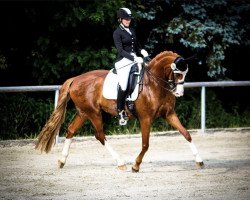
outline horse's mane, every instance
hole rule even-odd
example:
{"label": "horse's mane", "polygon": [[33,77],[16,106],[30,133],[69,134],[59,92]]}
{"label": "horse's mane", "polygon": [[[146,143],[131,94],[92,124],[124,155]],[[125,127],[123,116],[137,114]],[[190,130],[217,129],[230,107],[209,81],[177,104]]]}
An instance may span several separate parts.
{"label": "horse's mane", "polygon": [[175,58],[179,56],[178,54],[173,52],[174,51],[164,51],[162,52],[157,55],[150,61],[149,65],[152,66],[156,64],[158,62],[164,58],[169,57]]}

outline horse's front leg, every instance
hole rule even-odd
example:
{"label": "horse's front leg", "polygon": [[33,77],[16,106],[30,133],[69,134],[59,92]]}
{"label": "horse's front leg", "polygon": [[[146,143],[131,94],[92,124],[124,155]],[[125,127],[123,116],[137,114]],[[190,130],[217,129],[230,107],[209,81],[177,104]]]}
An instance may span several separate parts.
{"label": "horse's front leg", "polygon": [[140,120],[141,131],[142,137],[142,149],[140,153],[136,159],[134,165],[132,167],[132,172],[139,172],[140,168],[140,164],[142,163],[142,160],[149,147],[149,142],[150,128],[150,124],[151,124],[150,120]]}
{"label": "horse's front leg", "polygon": [[184,128],[179,119],[174,111],[172,113],[167,115],[166,118],[166,119],[170,125],[177,129],[185,138],[189,143],[189,145],[193,154],[194,155],[197,167],[202,168],[204,167],[204,164],[202,158],[201,158],[195,145],[189,132]]}

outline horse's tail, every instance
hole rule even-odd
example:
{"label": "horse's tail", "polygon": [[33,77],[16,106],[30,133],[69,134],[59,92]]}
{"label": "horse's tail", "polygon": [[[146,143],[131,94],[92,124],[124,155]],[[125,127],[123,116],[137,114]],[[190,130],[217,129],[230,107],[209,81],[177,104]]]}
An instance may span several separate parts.
{"label": "horse's tail", "polygon": [[41,152],[45,151],[44,152],[48,153],[51,149],[55,141],[55,138],[58,132],[61,125],[64,121],[66,111],[67,103],[68,102],[70,98],[69,91],[70,86],[75,78],[71,78],[64,82],[64,83],[60,89],[60,93],[57,107],[56,108],[53,112],[41,131],[38,136],[38,140],[36,144],[35,149],[40,150]]}

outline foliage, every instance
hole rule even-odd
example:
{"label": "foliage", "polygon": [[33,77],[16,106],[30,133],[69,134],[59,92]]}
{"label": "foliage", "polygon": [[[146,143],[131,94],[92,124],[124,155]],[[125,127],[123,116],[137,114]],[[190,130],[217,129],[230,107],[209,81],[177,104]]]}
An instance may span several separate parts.
{"label": "foliage", "polygon": [[66,3],[65,9],[55,10],[51,15],[52,20],[45,35],[39,37],[36,43],[36,47],[32,51],[32,55],[31,60],[34,66],[33,71],[33,75],[39,84],[54,84],[56,80],[61,82],[68,78],[91,70],[103,68],[108,69],[112,68],[116,53],[114,46],[105,45],[107,41],[112,41],[112,28],[116,23],[116,13],[115,9],[119,8],[125,1],[93,1],[92,3],[86,2],[74,2]]}
{"label": "foliage", "polygon": [[[22,94],[12,95],[6,95],[0,94],[0,102],[2,106],[0,108],[0,139],[36,138],[38,134],[50,116],[54,108],[52,100],[48,99],[44,101],[40,98]],[[242,110],[240,105],[232,103],[230,111],[226,109],[213,91],[208,91],[206,97],[206,128],[213,128],[250,127],[250,107],[249,105]],[[196,98],[199,91],[192,89],[188,89],[188,90],[184,97],[177,99],[176,106],[176,112],[183,125],[188,129],[200,129],[200,98]],[[127,126],[119,126],[117,118],[104,113],[103,117],[104,121],[104,130],[107,135],[132,134],[140,133],[140,128],[138,120],[136,119],[129,120]],[[60,136],[64,137],[68,126],[75,117],[76,111],[73,105],[69,103],[65,119],[65,121],[60,129]],[[174,130],[164,119],[157,119],[152,123],[151,131],[161,131]],[[76,136],[85,136],[94,135],[95,131],[90,121],[87,121],[81,129],[76,134]]]}
{"label": "foliage", "polygon": [[226,55],[227,52],[236,47],[241,45],[245,46],[249,46],[249,28],[248,15],[250,8],[249,2],[245,1],[239,1],[214,0],[212,1],[200,0],[198,1],[166,1],[164,5],[161,0],[157,5],[155,1],[147,1],[148,5],[133,6],[140,10],[137,13],[141,19],[146,19],[151,27],[150,33],[147,42],[146,47],[153,55],[155,50],[169,47],[173,50],[185,55],[187,53],[193,52],[197,54],[198,58],[202,60],[204,70],[208,67],[207,77],[217,80],[226,79],[226,70],[235,66],[225,65]]}
{"label": "foliage", "polygon": [[113,47],[110,51],[104,48],[97,51],[91,48],[92,47],[88,47],[84,50],[75,52],[68,49],[63,48],[59,49],[59,51],[56,56],[56,62],[52,62],[55,58],[51,58],[46,55],[47,48],[43,53],[37,52],[33,52],[34,64],[34,70],[33,74],[37,79],[39,84],[55,84],[58,80],[57,84],[61,84],[67,78],[69,78],[69,73],[72,76],[78,75],[87,71],[92,70],[103,68],[109,69],[113,67],[113,61],[115,57],[115,50]]}
{"label": "foliage", "polygon": [[225,77],[226,66],[222,66],[225,59],[225,53],[231,46],[240,45],[245,45],[245,43],[249,43],[249,38],[247,38],[245,34],[248,27],[244,27],[242,23],[241,12],[249,12],[250,4],[245,4],[245,10],[242,10],[243,4],[236,1],[217,0],[211,1],[201,0],[194,3],[186,2],[182,4],[183,11],[180,15],[173,18],[168,25],[166,29],[166,36],[170,43],[179,41],[185,47],[193,49],[201,49],[208,48],[207,63],[209,68],[208,75],[209,77],[218,78],[216,79]]}
{"label": "foliage", "polygon": [[[116,12],[120,7],[130,7],[134,16],[131,24],[136,27],[137,37],[142,48],[146,48],[152,57],[163,50],[173,50],[186,57],[196,53],[203,61],[200,67],[207,75],[203,80],[207,78],[220,79],[228,79],[226,72],[235,70],[239,74],[236,78],[240,79],[248,74],[249,68],[239,63],[248,59],[249,51],[249,21],[248,16],[250,4],[247,0],[238,1],[216,0],[211,1],[201,0],[186,1],[166,0],[151,0],[147,1],[135,0],[107,0],[103,1],[93,0],[84,1],[59,1],[16,3],[7,2],[1,3],[0,10],[1,19],[7,26],[1,25],[4,35],[1,39],[0,56],[0,79],[15,81],[20,78],[21,82],[13,82],[19,85],[30,83],[34,85],[60,84],[70,77],[95,69],[112,69],[116,54],[113,42],[112,35],[113,31],[117,25]],[[1,101],[0,114],[1,138],[20,138],[31,137],[37,134],[49,116],[53,108],[52,101],[37,98],[33,99],[24,95],[1,95]],[[207,101],[207,127],[225,127],[250,126],[249,106],[242,112],[240,103],[233,105],[229,112],[226,108],[226,102],[220,101],[217,95],[209,93]],[[187,93],[184,97],[177,100],[176,109],[181,120],[187,128],[200,128],[200,104],[199,93],[191,91]],[[131,120],[126,128],[117,126],[117,119],[108,117],[105,126],[107,134],[136,133],[140,132],[138,120]],[[152,131],[172,129],[164,120],[156,120],[152,127]],[[61,134],[65,133],[68,124],[75,115],[75,108],[69,108],[66,116],[66,120],[61,129]],[[91,125],[88,121],[85,126],[78,132],[79,135],[95,133]],[[13,12],[18,11],[16,15],[9,15],[10,7]],[[198,70],[194,70],[190,66],[190,71],[194,71],[200,75]],[[190,79],[195,82],[194,74]]]}
{"label": "foliage", "polygon": [[[227,109],[219,99],[215,91],[209,89],[206,93],[206,128],[225,128],[246,127],[250,126],[250,106],[248,106],[242,111],[241,107],[245,107],[242,105],[237,105],[237,103],[232,103],[231,109]],[[201,126],[201,99],[197,98],[199,91],[192,89],[188,89],[188,90],[183,98],[177,100],[176,111],[183,125],[189,129],[199,129]]]}
{"label": "foliage", "polygon": [[200,102],[200,98],[197,98],[198,95],[199,97],[199,90],[190,89],[186,89],[185,94],[182,98],[178,98],[176,104],[176,112],[180,120],[186,128],[191,129],[189,128],[195,129],[199,129],[200,127],[200,115],[201,117],[200,110],[201,109]]}
{"label": "foliage", "polygon": [[40,99],[36,100],[33,98],[27,98],[25,94],[10,95],[0,94],[0,101],[2,106],[0,108],[0,139],[11,139],[28,138],[36,136],[38,130],[40,130],[43,126],[44,122],[48,119],[50,115],[53,110],[53,106],[51,101],[44,102]]}
{"label": "foliage", "polygon": [[[6,57],[0,54],[0,69],[6,69],[7,68]],[[1,52],[0,51],[0,53],[1,53]]]}
{"label": "foliage", "polygon": [[[26,38],[29,42],[27,47],[19,46],[10,50],[0,47],[0,70],[6,69],[8,66],[17,67],[25,65],[29,66],[28,71],[32,71],[32,76],[29,81],[35,84],[57,84],[62,83],[65,79],[93,69],[102,68],[110,69],[113,65],[116,54],[114,47],[112,36],[113,31],[117,25],[116,12],[120,7],[127,7],[131,8],[134,18],[131,23],[136,27],[137,33],[137,37],[142,48],[146,48],[152,57],[163,50],[173,50],[184,56],[189,56],[195,53],[202,58],[202,70],[207,71],[207,78],[220,79],[231,78],[227,76],[226,71],[234,67],[231,63],[226,61],[232,56],[230,52],[233,47],[239,49],[237,56],[241,56],[240,50],[242,46],[249,46],[249,23],[248,16],[250,5],[248,1],[237,1],[217,0],[209,1],[203,0],[185,1],[167,0],[169,1],[155,0],[146,1],[134,0],[125,1],[123,0],[92,1],[88,0],[86,1],[76,1],[36,3],[29,2],[27,7],[23,6],[23,10],[24,20],[29,20],[28,27],[27,31],[33,38]],[[28,54],[21,55],[25,63],[17,62],[11,54],[20,54],[25,47]],[[19,23],[18,19],[13,16],[13,21]],[[13,40],[10,37],[9,44]]]}

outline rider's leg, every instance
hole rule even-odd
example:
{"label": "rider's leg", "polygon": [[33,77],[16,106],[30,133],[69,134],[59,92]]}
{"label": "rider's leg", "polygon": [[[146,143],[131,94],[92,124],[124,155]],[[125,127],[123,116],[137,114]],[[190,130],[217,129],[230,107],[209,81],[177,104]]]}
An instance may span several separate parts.
{"label": "rider's leg", "polygon": [[126,91],[122,90],[122,89],[119,85],[117,100],[117,109],[120,125],[126,125],[123,123],[127,123],[125,122],[129,119],[128,118],[124,109],[125,109],[125,105]]}
{"label": "rider's leg", "polygon": [[119,121],[120,126],[121,125],[126,125],[128,119],[125,110],[126,92],[128,82],[128,78],[131,67],[133,63],[129,60],[125,58],[123,58],[123,59],[115,63],[115,66],[117,73],[119,85],[117,99],[117,109]]}

